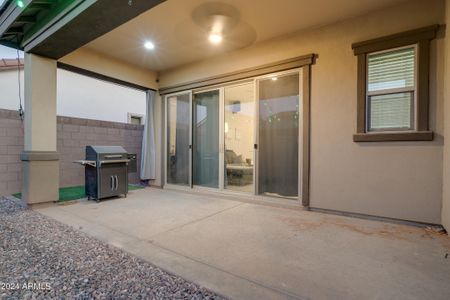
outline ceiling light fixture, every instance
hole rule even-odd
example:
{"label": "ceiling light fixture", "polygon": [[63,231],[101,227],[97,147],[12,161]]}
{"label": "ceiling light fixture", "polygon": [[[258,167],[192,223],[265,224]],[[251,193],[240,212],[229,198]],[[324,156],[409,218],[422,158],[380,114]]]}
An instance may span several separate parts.
{"label": "ceiling light fixture", "polygon": [[144,43],[144,47],[149,50],[153,50],[155,47],[155,46],[151,41],[147,41]]}
{"label": "ceiling light fixture", "polygon": [[209,36],[209,41],[214,44],[218,44],[221,43],[221,42],[223,38],[221,34],[213,33],[212,32]]}
{"label": "ceiling light fixture", "polygon": [[275,81],[279,78],[275,77],[270,78],[273,80],[271,81]]}

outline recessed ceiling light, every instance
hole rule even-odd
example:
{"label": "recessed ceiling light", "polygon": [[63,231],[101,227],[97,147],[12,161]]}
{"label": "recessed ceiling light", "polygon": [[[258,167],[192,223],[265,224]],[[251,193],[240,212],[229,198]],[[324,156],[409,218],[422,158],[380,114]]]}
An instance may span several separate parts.
{"label": "recessed ceiling light", "polygon": [[154,42],[148,41],[147,40],[144,44],[144,47],[149,50],[153,50],[155,47],[156,46],[152,43]]}
{"label": "recessed ceiling light", "polygon": [[275,77],[270,78],[273,80],[271,81],[275,81],[279,78]]}
{"label": "recessed ceiling light", "polygon": [[222,40],[222,35],[218,34],[215,34],[213,33],[209,35],[209,41],[214,44],[219,44]]}

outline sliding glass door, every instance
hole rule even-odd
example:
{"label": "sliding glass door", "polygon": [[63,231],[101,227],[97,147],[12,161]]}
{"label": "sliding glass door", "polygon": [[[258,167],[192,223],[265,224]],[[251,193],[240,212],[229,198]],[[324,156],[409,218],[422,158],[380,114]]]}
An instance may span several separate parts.
{"label": "sliding glass door", "polygon": [[253,193],[254,189],[254,180],[253,176],[254,172],[254,128],[255,112],[254,89],[254,82],[252,82],[224,88],[224,143],[225,147],[224,160],[224,170],[225,168],[224,185],[224,189]]}
{"label": "sliding glass door", "polygon": [[258,148],[258,192],[262,194],[297,198],[299,193],[298,189],[299,151],[299,73],[293,73],[282,76],[274,76],[258,80],[259,121],[258,126],[259,143]]}
{"label": "sliding glass door", "polygon": [[220,90],[213,90],[194,94],[193,103],[193,179],[193,185],[214,188],[219,188],[219,147],[220,125],[219,121],[220,115]]}
{"label": "sliding glass door", "polygon": [[210,90],[175,94],[166,96],[166,183],[187,186],[192,188],[201,187],[297,199],[301,191],[301,171],[302,139],[301,100],[301,72],[295,70],[256,78],[247,81]]}
{"label": "sliding glass door", "polygon": [[167,121],[166,134],[166,182],[170,184],[185,185],[190,185],[190,117],[191,93],[183,93],[176,95],[166,97],[166,117]]}

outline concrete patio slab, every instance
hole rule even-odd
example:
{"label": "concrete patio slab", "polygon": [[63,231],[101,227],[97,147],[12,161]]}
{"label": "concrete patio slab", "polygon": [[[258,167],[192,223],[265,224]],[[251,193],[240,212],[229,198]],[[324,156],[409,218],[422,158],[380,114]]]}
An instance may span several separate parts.
{"label": "concrete patio slab", "polygon": [[62,205],[37,209],[40,213],[54,218],[147,260],[160,267],[230,298],[243,299],[399,299],[448,299],[450,295],[450,257],[444,258],[450,251],[450,239],[427,231],[423,228],[282,208],[247,203],[206,195],[198,195],[150,188],[134,191],[127,198],[115,199],[98,203],[84,201],[71,205]]}

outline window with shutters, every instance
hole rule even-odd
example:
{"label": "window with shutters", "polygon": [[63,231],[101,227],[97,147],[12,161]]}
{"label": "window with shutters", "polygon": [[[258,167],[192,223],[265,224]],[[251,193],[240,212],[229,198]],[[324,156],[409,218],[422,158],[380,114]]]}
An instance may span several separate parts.
{"label": "window with shutters", "polygon": [[431,26],[393,35],[356,43],[352,45],[354,53],[358,58],[357,105],[357,132],[353,136],[354,142],[405,141],[428,141],[433,139],[433,132],[429,130],[428,118],[429,110],[429,79],[430,41],[435,38],[439,25]]}

